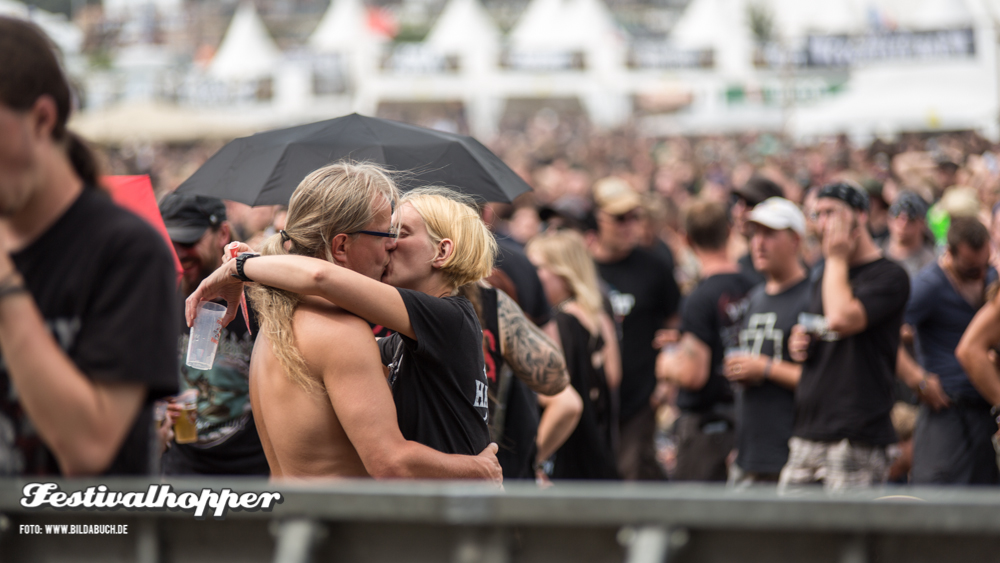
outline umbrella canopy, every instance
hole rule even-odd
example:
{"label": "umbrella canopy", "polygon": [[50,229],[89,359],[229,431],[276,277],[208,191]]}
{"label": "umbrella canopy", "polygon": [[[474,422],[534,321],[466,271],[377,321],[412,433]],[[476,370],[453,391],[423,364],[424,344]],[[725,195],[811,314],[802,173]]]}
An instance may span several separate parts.
{"label": "umbrella canopy", "polygon": [[265,132],[235,140],[226,145],[179,187],[178,192],[205,195],[256,205],[286,204],[302,179],[317,168],[342,160],[377,162],[397,171],[405,172],[398,181],[399,187],[404,190],[423,185],[444,185],[489,201],[506,202],[531,189],[520,177],[488,149],[472,137],[436,131],[404,123],[352,114],[343,117],[295,127]]}

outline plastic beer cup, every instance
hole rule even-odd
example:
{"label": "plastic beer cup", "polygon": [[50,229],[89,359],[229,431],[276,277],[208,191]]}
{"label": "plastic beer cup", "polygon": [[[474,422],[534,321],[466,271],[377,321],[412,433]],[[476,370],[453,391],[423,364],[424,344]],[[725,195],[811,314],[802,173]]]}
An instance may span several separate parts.
{"label": "plastic beer cup", "polygon": [[201,370],[211,370],[217,350],[222,327],[220,322],[226,311],[226,306],[210,302],[202,302],[199,307],[198,313],[191,328],[186,363],[190,367]]}
{"label": "plastic beer cup", "polygon": [[182,412],[175,422],[174,427],[175,442],[179,444],[191,443],[197,441],[196,413],[197,409],[197,392],[189,392],[184,393],[176,399],[182,408]]}

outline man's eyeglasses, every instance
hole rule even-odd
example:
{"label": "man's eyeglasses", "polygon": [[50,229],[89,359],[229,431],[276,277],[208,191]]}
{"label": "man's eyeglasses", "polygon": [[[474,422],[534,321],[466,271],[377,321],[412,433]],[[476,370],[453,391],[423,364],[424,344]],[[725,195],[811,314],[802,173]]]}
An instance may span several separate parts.
{"label": "man's eyeglasses", "polygon": [[398,229],[391,229],[390,232],[373,231],[363,230],[356,231],[349,233],[345,233],[351,235],[360,234],[364,234],[372,236],[387,238],[398,238],[399,233]]}

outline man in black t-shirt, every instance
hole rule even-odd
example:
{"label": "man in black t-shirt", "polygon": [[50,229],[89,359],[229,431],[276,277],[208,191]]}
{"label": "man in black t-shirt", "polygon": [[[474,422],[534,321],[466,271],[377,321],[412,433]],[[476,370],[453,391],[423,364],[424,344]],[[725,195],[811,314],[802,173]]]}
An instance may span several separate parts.
{"label": "man in black t-shirt", "polygon": [[594,186],[598,230],[597,239],[590,249],[601,277],[610,287],[608,296],[617,322],[621,327],[620,341],[623,373],[620,389],[620,408],[619,415],[620,445],[618,457],[619,471],[624,480],[663,480],[663,473],[656,459],[654,447],[655,413],[651,400],[656,384],[655,374],[656,352],[652,345],[655,335],[677,311],[680,295],[670,267],[647,251],[638,248],[637,218],[642,201],[639,195],[631,189],[625,181],[617,178],[605,178]]}
{"label": "man in black t-shirt", "polygon": [[740,384],[737,395],[737,458],[729,469],[729,484],[738,487],[761,482],[777,482],[781,469],[788,459],[788,441],[791,436],[794,412],[794,390],[801,374],[801,366],[790,361],[787,350],[787,340],[798,316],[807,307],[810,290],[807,274],[799,259],[799,250],[806,225],[804,216],[795,204],[782,198],[770,198],[754,208],[749,215],[751,256],[756,270],[765,276],[765,283],[756,286],[750,293],[739,336],[739,352],[726,358],[724,375],[731,381]]}
{"label": "man in black t-shirt", "polygon": [[727,479],[727,458],[734,446],[735,428],[732,388],[722,373],[725,350],[736,346],[747,293],[753,285],[739,270],[735,262],[728,257],[726,245],[731,230],[725,206],[717,202],[702,200],[691,205],[685,219],[685,227],[690,245],[700,263],[703,279],[687,298],[681,310],[681,339],[676,347],[664,349],[656,363],[657,377],[678,388],[677,407],[682,412],[675,424],[678,444],[674,480],[723,481]]}
{"label": "man in black t-shirt", "polygon": [[825,262],[822,273],[815,281],[805,324],[797,324],[788,343],[792,358],[805,363],[796,395],[795,421],[788,462],[782,470],[779,487],[820,482],[829,490],[878,485],[885,481],[890,463],[890,448],[897,440],[890,416],[894,400],[893,387],[902,320],[910,288],[906,272],[897,264],[884,258],[867,229],[868,195],[859,187],[845,182],[822,187],[817,196],[815,214],[822,240]]}
{"label": "man in black t-shirt", "polygon": [[[202,474],[231,475],[269,475],[269,468],[256,428],[249,397],[249,361],[254,342],[250,324],[245,320],[242,312],[220,332],[218,352],[211,370],[198,370],[184,364],[190,332],[182,327],[179,343],[181,361],[180,374],[181,391],[197,390],[198,440],[190,444],[171,443],[162,460],[162,472],[167,475]],[[222,199],[175,193],[168,194],[160,203],[161,214],[183,269],[181,288],[183,298],[187,297],[203,279],[221,265],[224,249],[231,240],[231,230]],[[253,333],[257,331],[255,316],[249,311]]]}
{"label": "man in black t-shirt", "polygon": [[115,205],[99,187],[95,159],[80,139],[66,129],[73,97],[51,43],[37,25],[0,16],[0,353],[0,474],[87,476],[106,474],[149,475],[155,458],[152,428],[152,401],[176,390],[176,326],[173,261],[162,238],[141,218]]}

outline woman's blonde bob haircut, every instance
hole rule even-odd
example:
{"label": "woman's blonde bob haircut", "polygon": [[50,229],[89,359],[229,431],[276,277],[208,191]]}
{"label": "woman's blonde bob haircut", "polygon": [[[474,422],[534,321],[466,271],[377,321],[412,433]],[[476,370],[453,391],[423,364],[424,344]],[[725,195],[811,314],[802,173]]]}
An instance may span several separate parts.
{"label": "woman's blonde bob haircut", "polygon": [[[298,186],[290,199],[284,237],[278,233],[265,240],[260,249],[262,255],[298,255],[318,258],[333,262],[332,241],[336,235],[365,229],[375,217],[376,213],[387,205],[394,209],[399,198],[398,191],[388,172],[376,164],[340,162],[318,169],[306,177]],[[292,321],[295,310],[301,299],[299,294],[259,284],[252,284],[248,294],[259,316],[261,331],[267,335],[277,360],[290,379],[309,391],[315,390],[318,384],[310,375],[305,362],[295,343]]]}
{"label": "woman's blonde bob haircut", "polygon": [[540,257],[544,261],[543,265],[562,278],[567,284],[568,291],[594,325],[599,327],[601,314],[603,310],[603,300],[600,292],[596,267],[586,248],[583,237],[577,231],[567,230],[556,230],[545,232],[531,239],[525,247],[526,254]]}
{"label": "woman's blonde bob haircut", "polygon": [[491,274],[497,252],[497,244],[492,234],[480,218],[473,198],[443,187],[421,187],[405,193],[400,200],[400,205],[411,204],[424,221],[427,232],[435,246],[445,239],[450,239],[453,244],[453,252],[440,268],[452,289],[481,280]]}

